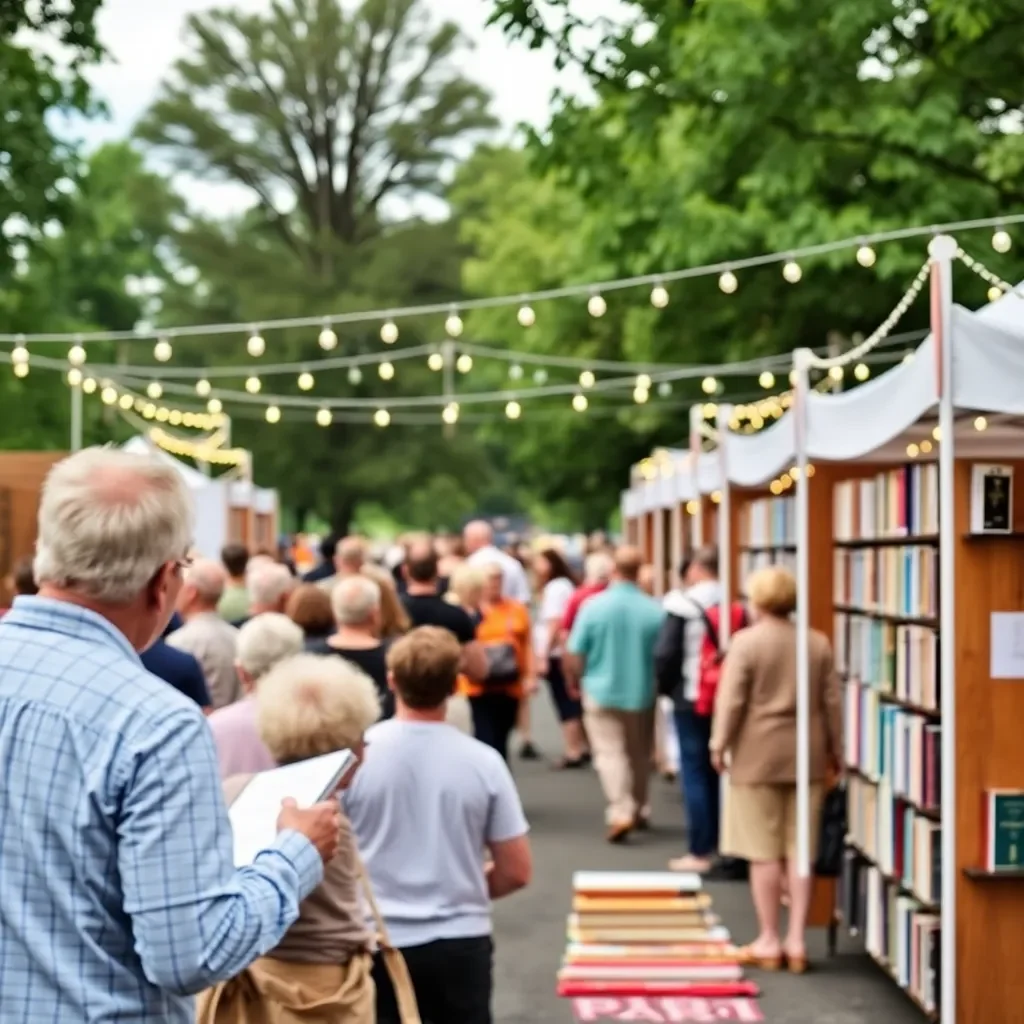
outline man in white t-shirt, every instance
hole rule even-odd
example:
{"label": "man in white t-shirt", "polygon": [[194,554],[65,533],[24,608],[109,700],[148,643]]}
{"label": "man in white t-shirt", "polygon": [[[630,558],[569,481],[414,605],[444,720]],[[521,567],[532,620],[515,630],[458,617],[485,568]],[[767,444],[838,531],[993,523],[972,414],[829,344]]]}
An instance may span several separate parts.
{"label": "man in white t-shirt", "polygon": [[519,561],[494,546],[493,528],[486,521],[473,521],[465,527],[463,537],[467,555],[467,563],[480,569],[489,564],[497,564],[502,567],[504,596],[529,606],[531,601],[531,591],[524,568]]}
{"label": "man in white t-shirt", "polygon": [[[396,642],[388,654],[389,682],[396,696],[396,716],[369,729],[364,760],[342,801],[364,859],[391,941],[405,956],[423,1020],[438,1024],[491,1024],[492,968],[493,955],[491,903],[528,885],[533,872],[527,822],[509,770],[497,752],[445,723],[446,701],[454,691],[461,652],[457,639],[445,629],[424,625]],[[374,963],[378,1024],[400,1024],[395,995],[379,955]]]}

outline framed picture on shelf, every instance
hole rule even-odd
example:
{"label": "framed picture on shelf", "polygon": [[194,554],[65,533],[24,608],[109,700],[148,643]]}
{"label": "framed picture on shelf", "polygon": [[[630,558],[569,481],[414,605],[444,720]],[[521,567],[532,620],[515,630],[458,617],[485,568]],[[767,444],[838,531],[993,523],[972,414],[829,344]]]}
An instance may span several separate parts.
{"label": "framed picture on shelf", "polygon": [[1013,468],[1009,466],[988,464],[976,464],[972,466],[970,512],[971,534],[1008,534],[1012,533],[1013,513]]}

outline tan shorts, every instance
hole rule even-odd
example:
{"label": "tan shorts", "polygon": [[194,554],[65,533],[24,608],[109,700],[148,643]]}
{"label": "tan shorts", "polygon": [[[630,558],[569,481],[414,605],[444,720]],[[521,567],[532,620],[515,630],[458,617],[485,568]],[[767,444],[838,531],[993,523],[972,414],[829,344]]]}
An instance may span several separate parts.
{"label": "tan shorts", "polygon": [[[797,848],[797,794],[795,784],[731,785],[726,804],[726,820],[723,831],[723,854],[754,862],[789,860],[795,859]],[[817,854],[823,793],[823,784],[814,782],[809,788],[810,856],[812,863]]]}

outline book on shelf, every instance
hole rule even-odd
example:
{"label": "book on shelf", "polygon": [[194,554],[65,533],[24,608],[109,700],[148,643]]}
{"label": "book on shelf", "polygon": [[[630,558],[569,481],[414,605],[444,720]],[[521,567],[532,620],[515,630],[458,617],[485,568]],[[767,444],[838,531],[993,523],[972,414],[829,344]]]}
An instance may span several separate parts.
{"label": "book on shelf", "polygon": [[585,963],[594,961],[637,962],[656,962],[682,960],[694,960],[736,963],[736,952],[727,938],[708,939],[693,943],[648,944],[598,943],[568,943],[565,955],[565,963]]}
{"label": "book on shelf", "polygon": [[573,889],[575,894],[587,894],[609,898],[620,895],[626,898],[661,896],[666,897],[686,896],[699,893],[702,888],[701,876],[695,873],[659,871],[576,871],[573,876]]}
{"label": "book on shelf", "polygon": [[704,892],[686,896],[652,897],[644,896],[610,897],[576,894],[573,899],[572,910],[577,913],[632,913],[689,912],[709,909],[711,905],[711,897]]}
{"label": "book on shelf", "polygon": [[778,548],[774,549],[740,550],[738,561],[738,571],[740,580],[745,580],[756,571],[773,566],[779,566],[787,569],[791,572],[796,573],[796,555],[795,551]]}
{"label": "book on shelf", "polygon": [[624,944],[638,944],[645,945],[698,943],[710,940],[729,938],[729,932],[721,927],[703,924],[687,927],[671,927],[659,928],[647,926],[633,928],[627,927],[605,927],[585,928],[571,925],[567,929],[568,942],[572,944],[595,945]]}
{"label": "book on shelf", "polygon": [[908,544],[892,547],[866,548],[837,548],[834,553],[833,599],[836,604],[869,613],[908,618],[935,618],[938,614],[939,551],[933,546]]}
{"label": "book on shelf", "polygon": [[741,521],[742,531],[741,535],[746,538],[744,546],[764,548],[775,547],[796,546],[795,515],[795,498],[791,496],[758,499],[748,502],[744,507]]}
{"label": "book on shelf", "polygon": [[677,981],[742,981],[743,971],[741,965],[706,961],[680,961],[670,962],[598,962],[567,964],[560,968],[557,975],[559,980],[596,980]]}
{"label": "book on shelf", "polygon": [[614,928],[640,929],[645,928],[656,930],[678,928],[693,928],[718,924],[718,918],[707,910],[677,912],[622,913],[612,912],[605,913],[579,912],[572,913],[569,918],[569,927],[584,930],[594,930]]}
{"label": "book on shelf", "polygon": [[833,493],[833,527],[835,539],[843,542],[904,537],[929,537],[938,534],[938,466],[933,463],[915,463],[883,471],[872,477],[837,484]]}
{"label": "book on shelf", "polygon": [[987,871],[993,873],[1024,870],[1024,790],[990,789],[985,794],[983,809],[984,864]]}

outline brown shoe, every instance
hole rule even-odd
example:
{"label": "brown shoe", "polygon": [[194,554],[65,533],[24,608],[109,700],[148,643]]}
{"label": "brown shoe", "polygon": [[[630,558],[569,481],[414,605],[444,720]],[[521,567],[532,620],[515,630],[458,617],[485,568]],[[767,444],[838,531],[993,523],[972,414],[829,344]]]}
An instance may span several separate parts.
{"label": "brown shoe", "polygon": [[608,842],[612,844],[619,844],[624,843],[627,839],[634,826],[632,822],[621,822],[609,825],[606,837]]}

